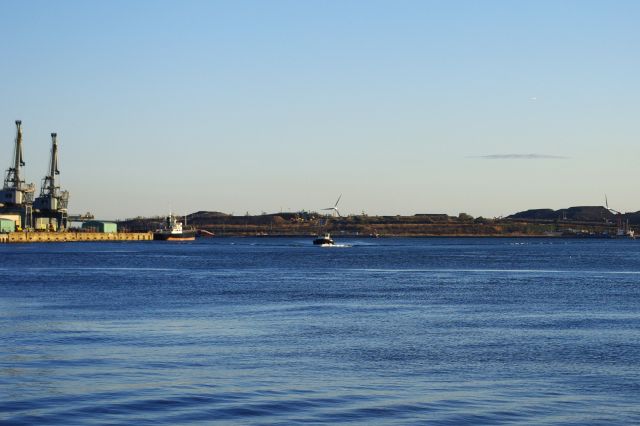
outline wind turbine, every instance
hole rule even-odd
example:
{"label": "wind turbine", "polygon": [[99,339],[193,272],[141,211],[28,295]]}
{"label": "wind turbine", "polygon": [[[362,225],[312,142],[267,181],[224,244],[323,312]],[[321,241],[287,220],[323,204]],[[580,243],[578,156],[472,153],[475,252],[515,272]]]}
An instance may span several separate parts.
{"label": "wind turbine", "polygon": [[625,221],[623,220],[624,214],[616,210],[608,207],[608,199],[605,193],[605,201],[606,209],[610,212],[616,215],[618,228],[617,233],[617,237],[627,237],[634,238],[634,231],[630,229],[629,222],[629,218]]}
{"label": "wind turbine", "polygon": [[326,211],[331,211],[336,214],[337,214],[338,217],[342,217],[337,207],[342,195],[341,193],[333,207],[325,208],[321,210]]}
{"label": "wind turbine", "polygon": [[605,193],[605,206],[607,210],[613,213],[618,215],[622,215],[622,213],[616,210],[609,208],[608,203],[607,195]]}

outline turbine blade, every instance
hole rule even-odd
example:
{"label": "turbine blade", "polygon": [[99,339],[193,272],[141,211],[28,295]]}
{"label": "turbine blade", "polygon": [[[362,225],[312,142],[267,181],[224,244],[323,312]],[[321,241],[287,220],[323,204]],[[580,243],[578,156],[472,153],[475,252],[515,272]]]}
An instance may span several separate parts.
{"label": "turbine blade", "polygon": [[341,193],[334,206],[334,207],[338,207],[337,206],[341,198],[342,194]]}

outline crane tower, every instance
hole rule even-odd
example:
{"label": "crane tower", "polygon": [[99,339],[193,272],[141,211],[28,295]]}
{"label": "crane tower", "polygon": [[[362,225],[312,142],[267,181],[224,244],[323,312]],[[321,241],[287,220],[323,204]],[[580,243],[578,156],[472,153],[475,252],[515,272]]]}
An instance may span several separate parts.
{"label": "crane tower", "polygon": [[26,229],[32,227],[32,208],[35,189],[35,185],[32,183],[27,184],[21,175],[22,167],[26,165],[23,158],[22,137],[22,129],[20,120],[16,120],[16,135],[14,149],[13,163],[7,170],[3,188],[0,192],[0,201],[2,213],[11,213],[20,215],[21,222],[21,226]]}
{"label": "crane tower", "polygon": [[[34,205],[35,210],[36,222],[41,222],[42,219],[48,219],[48,224],[45,226],[50,230],[56,230],[61,231],[67,229],[67,208],[69,195],[68,191],[62,191],[56,182],[56,178],[60,173],[58,167],[58,145],[56,133],[51,133],[52,143],[50,161],[48,173],[44,178],[40,194],[36,199]],[[37,227],[40,228],[42,224],[36,223]]]}

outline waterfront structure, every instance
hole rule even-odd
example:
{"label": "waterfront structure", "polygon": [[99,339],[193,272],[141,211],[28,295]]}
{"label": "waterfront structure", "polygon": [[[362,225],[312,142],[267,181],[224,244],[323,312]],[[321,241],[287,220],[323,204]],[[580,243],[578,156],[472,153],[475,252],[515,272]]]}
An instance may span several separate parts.
{"label": "waterfront structure", "polygon": [[14,232],[16,227],[16,222],[10,219],[0,218],[0,233],[5,233]]}
{"label": "waterfront structure", "polygon": [[88,231],[102,233],[117,233],[117,224],[113,222],[99,221],[88,221],[83,223],[82,228],[83,230]]}
{"label": "waterfront structure", "polygon": [[16,120],[16,135],[12,163],[7,170],[3,187],[0,193],[0,216],[10,219],[15,220],[17,230],[64,231],[68,228],[68,215],[67,210],[69,195],[68,191],[61,190],[56,180],[56,176],[60,174],[58,166],[58,145],[56,133],[51,133],[52,145],[48,172],[43,181],[40,194],[34,201],[35,189],[35,184],[25,182],[22,169],[25,165],[23,154],[23,145],[22,124],[21,120]]}
{"label": "waterfront structure", "polygon": [[0,213],[5,214],[14,214],[19,216],[20,222],[17,224],[20,229],[27,229],[32,227],[32,221],[33,199],[36,186],[32,183],[26,183],[22,175],[22,167],[26,166],[23,158],[22,137],[22,129],[20,120],[16,120],[16,135],[14,149],[13,162],[7,170],[4,182],[3,188],[0,192]]}
{"label": "waterfront structure", "polygon": [[63,232],[27,232],[20,232],[0,233],[0,243],[32,243],[55,242],[114,242],[118,241],[123,242],[153,241],[153,234],[150,232],[122,233],[74,232],[65,231]]}
{"label": "waterfront structure", "polygon": [[56,176],[60,174],[58,167],[58,146],[56,133],[51,133],[52,143],[51,153],[48,173],[43,180],[40,195],[35,199],[34,206],[35,225],[36,229],[52,231],[67,230],[67,208],[69,195],[68,191],[61,190],[56,181]]}

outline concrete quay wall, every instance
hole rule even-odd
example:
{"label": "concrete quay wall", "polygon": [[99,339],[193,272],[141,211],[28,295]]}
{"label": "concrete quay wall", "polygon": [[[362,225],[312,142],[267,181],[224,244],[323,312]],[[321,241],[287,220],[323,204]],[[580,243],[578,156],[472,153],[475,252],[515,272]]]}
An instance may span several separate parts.
{"label": "concrete quay wall", "polygon": [[149,241],[153,240],[153,235],[151,232],[137,233],[99,233],[77,232],[14,232],[6,234],[0,234],[0,243],[25,243],[48,242],[82,242],[105,241]]}

